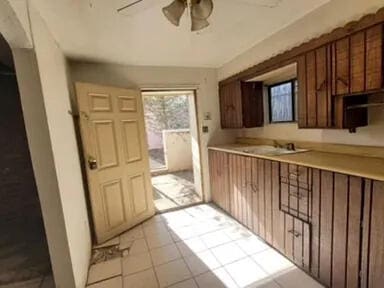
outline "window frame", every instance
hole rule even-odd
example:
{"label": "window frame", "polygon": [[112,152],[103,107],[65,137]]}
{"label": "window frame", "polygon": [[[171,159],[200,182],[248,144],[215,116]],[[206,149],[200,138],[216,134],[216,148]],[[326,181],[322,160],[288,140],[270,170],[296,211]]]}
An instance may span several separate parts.
{"label": "window frame", "polygon": [[[268,86],[268,103],[269,119],[269,123],[271,124],[292,123],[296,123],[296,102],[295,104],[296,98],[295,87],[295,83],[297,80],[297,78],[291,78],[293,79],[283,81],[269,85]],[[272,100],[271,91],[274,87],[282,85],[287,83],[291,83],[291,87],[292,115],[292,120],[286,121],[273,121],[272,118]]]}

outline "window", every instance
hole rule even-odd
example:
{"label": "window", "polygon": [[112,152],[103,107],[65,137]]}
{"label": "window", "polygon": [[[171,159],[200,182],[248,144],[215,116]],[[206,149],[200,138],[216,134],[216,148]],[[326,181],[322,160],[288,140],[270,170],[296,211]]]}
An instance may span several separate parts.
{"label": "window", "polygon": [[270,123],[291,122],[295,121],[295,96],[297,87],[297,83],[296,79],[292,80],[269,86],[269,105]]}

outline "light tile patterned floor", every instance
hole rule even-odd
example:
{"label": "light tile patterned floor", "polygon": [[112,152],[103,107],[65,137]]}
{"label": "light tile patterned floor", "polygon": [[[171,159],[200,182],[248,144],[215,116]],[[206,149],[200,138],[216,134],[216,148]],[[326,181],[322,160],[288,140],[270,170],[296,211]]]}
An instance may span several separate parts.
{"label": "light tile patterned floor", "polygon": [[323,287],[237,222],[211,205],[200,205],[156,216],[108,243],[118,245],[123,249],[130,248],[129,253],[121,258],[117,258],[91,266],[88,281],[89,288],[160,288],[164,287],[181,288],[205,288],[228,287],[239,288],[243,287],[252,288],[318,288]]}

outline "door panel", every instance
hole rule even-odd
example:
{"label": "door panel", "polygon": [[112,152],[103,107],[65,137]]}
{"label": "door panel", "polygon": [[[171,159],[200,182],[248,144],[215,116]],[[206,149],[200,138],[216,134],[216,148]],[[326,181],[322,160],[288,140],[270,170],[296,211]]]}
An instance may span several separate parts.
{"label": "door panel", "polygon": [[123,120],[121,123],[122,127],[124,151],[125,153],[125,159],[126,163],[128,163],[136,161],[140,161],[142,158],[141,143],[140,138],[139,125],[137,120]]}
{"label": "door panel", "polygon": [[149,164],[147,150],[141,94],[136,90],[131,90],[85,83],[76,83],[76,90],[79,109],[81,134],[92,210],[95,233],[98,243],[103,242],[121,233],[146,219],[154,214],[152,191],[150,180]]}
{"label": "door panel", "polygon": [[96,142],[97,153],[97,157],[99,160],[99,169],[103,169],[116,166],[118,165],[118,158],[116,144],[116,137],[114,125],[113,121],[109,120],[104,120],[102,121],[93,121],[93,130]]}
{"label": "door panel", "polygon": [[110,227],[115,227],[123,224],[126,219],[124,208],[123,194],[121,182],[120,180],[119,180],[103,184],[102,189],[104,204],[105,202],[104,207],[105,211],[104,212],[107,217],[107,220]]}
{"label": "door panel", "polygon": [[130,181],[132,188],[133,196],[133,200],[134,214],[135,216],[139,215],[144,212],[147,211],[147,204],[148,202],[146,198],[146,195],[142,196],[142,191],[145,191],[145,178],[143,174],[138,174],[140,175],[135,175],[130,177]]}

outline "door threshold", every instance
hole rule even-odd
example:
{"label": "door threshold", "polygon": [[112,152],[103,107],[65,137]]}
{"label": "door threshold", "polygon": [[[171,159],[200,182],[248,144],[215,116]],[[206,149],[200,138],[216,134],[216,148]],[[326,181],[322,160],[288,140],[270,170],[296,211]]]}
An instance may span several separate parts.
{"label": "door threshold", "polygon": [[155,215],[160,215],[165,213],[172,212],[183,209],[188,208],[199,205],[204,204],[204,201],[201,201],[197,202],[181,206],[173,207],[168,209],[160,210],[162,211],[156,210]]}

